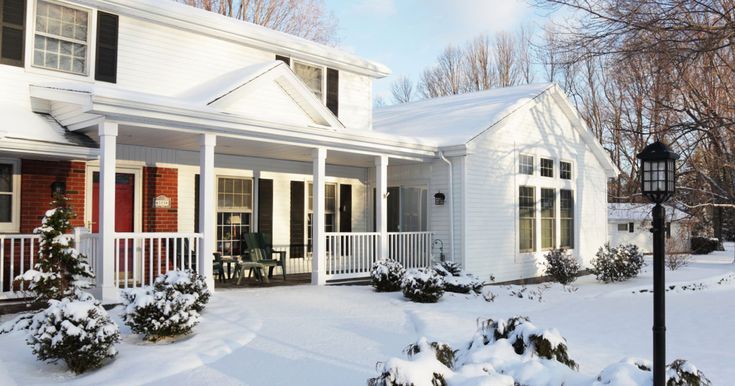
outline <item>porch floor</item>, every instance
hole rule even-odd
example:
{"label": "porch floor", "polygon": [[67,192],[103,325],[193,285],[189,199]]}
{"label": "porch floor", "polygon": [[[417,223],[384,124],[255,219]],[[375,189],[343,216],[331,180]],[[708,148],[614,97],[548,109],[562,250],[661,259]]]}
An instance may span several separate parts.
{"label": "porch floor", "polygon": [[269,279],[269,283],[262,283],[253,277],[245,277],[238,286],[237,279],[233,277],[222,282],[218,280],[215,281],[215,290],[232,290],[244,288],[264,288],[288,286],[305,285],[311,284],[311,273],[288,274],[286,280],[283,279],[283,276],[278,273],[274,273],[273,277]]}

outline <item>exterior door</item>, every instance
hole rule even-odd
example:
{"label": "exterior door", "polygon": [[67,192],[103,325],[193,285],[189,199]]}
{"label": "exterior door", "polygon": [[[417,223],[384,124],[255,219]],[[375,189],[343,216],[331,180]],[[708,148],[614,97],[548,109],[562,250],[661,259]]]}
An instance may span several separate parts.
{"label": "exterior door", "polygon": [[[134,208],[135,174],[116,173],[115,190],[115,232],[134,232]],[[124,276],[126,271],[129,278],[133,278],[133,261],[134,253],[132,241],[130,239],[127,246],[123,244],[118,245],[118,260],[116,264],[119,277]],[[99,172],[93,172],[92,233],[99,233]]]}

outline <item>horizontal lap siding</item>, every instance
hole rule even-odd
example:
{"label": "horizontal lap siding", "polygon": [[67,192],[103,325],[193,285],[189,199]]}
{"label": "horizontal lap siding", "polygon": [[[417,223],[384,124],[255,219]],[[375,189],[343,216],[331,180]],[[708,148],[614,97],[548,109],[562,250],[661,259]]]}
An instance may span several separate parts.
{"label": "horizontal lap siding", "polygon": [[366,76],[340,71],[339,78],[339,120],[347,127],[357,129],[372,129],[372,79]]}
{"label": "horizontal lap siding", "polygon": [[[575,255],[587,264],[599,246],[605,243],[607,235],[607,194],[606,177],[599,163],[566,116],[549,96],[543,96],[532,108],[521,110],[494,128],[479,136],[470,143],[470,155],[467,160],[466,225],[467,248],[465,256],[468,269],[484,278],[494,274],[497,281],[512,280],[542,275],[538,263],[542,260],[543,252],[537,252],[529,257],[517,253],[518,238],[517,231],[517,193],[519,182],[516,160],[519,152],[533,154],[537,165],[539,156],[546,156],[555,159],[555,175],[558,175],[558,159],[573,160],[576,179],[571,187],[576,191],[575,214]],[[557,184],[558,176],[554,182],[544,181],[544,177],[536,177],[528,182],[531,186],[539,186],[543,183]],[[538,176],[538,164],[535,171]]]}

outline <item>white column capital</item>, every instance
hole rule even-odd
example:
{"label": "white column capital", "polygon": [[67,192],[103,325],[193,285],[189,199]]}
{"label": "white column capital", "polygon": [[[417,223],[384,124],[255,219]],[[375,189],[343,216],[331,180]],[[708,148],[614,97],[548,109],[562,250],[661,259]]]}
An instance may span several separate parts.
{"label": "white column capital", "polygon": [[118,136],[118,122],[104,121],[99,123],[98,128],[98,133],[100,137],[105,136]]}
{"label": "white column capital", "polygon": [[327,156],[327,150],[324,148],[314,148],[312,151],[312,158],[315,160],[325,160]]}
{"label": "white column capital", "polygon": [[217,138],[218,137],[214,134],[210,133],[200,134],[200,147],[212,147],[216,146]]}
{"label": "white column capital", "polygon": [[376,167],[387,167],[388,163],[388,156],[386,155],[379,155],[375,157],[374,162]]}

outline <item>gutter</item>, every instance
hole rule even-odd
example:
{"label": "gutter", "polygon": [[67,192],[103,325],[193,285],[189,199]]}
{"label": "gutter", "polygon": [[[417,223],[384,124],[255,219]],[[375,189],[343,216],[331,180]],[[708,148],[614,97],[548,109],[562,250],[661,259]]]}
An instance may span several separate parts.
{"label": "gutter", "polygon": [[444,151],[440,150],[439,153],[440,158],[449,166],[449,187],[448,191],[449,195],[449,217],[450,235],[449,246],[451,253],[452,261],[455,261],[454,250],[454,212],[453,189],[453,166],[452,162],[445,157]]}

